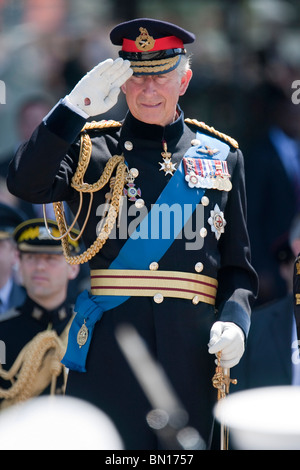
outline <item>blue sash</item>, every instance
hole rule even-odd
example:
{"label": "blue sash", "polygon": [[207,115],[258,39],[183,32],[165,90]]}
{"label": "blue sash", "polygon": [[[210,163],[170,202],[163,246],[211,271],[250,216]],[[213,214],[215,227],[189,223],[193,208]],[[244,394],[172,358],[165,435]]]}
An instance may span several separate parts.
{"label": "blue sash", "polygon": [[[145,270],[149,269],[149,264],[154,260],[158,262],[170,247],[181,231],[201,200],[205,192],[205,188],[190,188],[185,180],[185,175],[182,161],[175,173],[160,195],[149,213],[144,218],[139,226],[122,247],[117,257],[110,265],[108,269]],[[62,362],[67,368],[81,372],[86,372],[85,364],[95,324],[100,320],[104,312],[119,306],[127,300],[129,296],[93,296],[86,291],[79,295],[75,305],[76,315],[72,323],[70,330],[67,350]],[[168,239],[160,235],[159,219],[155,211],[164,204],[170,207],[176,203],[182,207],[182,217],[180,221],[176,218],[173,231]],[[207,145],[218,149],[218,159],[226,160],[229,150],[229,146],[214,138],[197,132],[196,138],[202,143],[197,147],[192,147],[186,152],[185,157],[200,157],[196,150]],[[77,336],[84,323],[89,332],[86,343],[80,348],[77,342]],[[155,237],[142,238],[139,234],[145,232],[149,234],[154,233]]]}

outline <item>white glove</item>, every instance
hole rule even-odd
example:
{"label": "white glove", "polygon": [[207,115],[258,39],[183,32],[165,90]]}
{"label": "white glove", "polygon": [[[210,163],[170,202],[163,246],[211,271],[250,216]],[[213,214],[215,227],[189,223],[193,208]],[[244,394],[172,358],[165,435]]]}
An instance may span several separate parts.
{"label": "white glove", "polygon": [[80,109],[90,116],[101,114],[106,112],[116,104],[120,90],[121,85],[129,79],[133,72],[130,66],[130,61],[119,58],[115,60],[108,59],[100,63],[96,66],[82,78],[71,92],[66,98],[72,105]]}
{"label": "white glove", "polygon": [[240,327],[234,323],[217,321],[212,326],[210,334],[210,340],[208,345],[210,354],[216,354],[221,350],[221,358],[220,365],[225,368],[230,368],[238,364],[245,350],[245,345],[244,334]]}

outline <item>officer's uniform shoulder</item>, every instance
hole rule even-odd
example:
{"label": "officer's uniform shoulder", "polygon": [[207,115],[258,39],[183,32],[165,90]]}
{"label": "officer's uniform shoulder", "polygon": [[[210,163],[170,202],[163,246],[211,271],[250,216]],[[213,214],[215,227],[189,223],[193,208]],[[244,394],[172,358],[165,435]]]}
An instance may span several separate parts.
{"label": "officer's uniform shoulder", "polygon": [[102,120],[100,121],[95,121],[87,122],[83,128],[81,133],[93,133],[93,131],[98,131],[98,132],[110,130],[119,130],[122,125],[122,123],[118,121],[112,120]]}
{"label": "officer's uniform shoulder", "polygon": [[0,315],[0,323],[2,323],[1,329],[2,327],[6,325],[10,325],[9,321],[18,317],[22,314],[21,313],[20,309],[14,307],[8,310],[4,313]]}
{"label": "officer's uniform shoulder", "polygon": [[213,137],[217,138],[226,143],[230,145],[232,148],[237,149],[239,148],[239,145],[237,141],[233,138],[223,133],[218,131],[213,127],[209,126],[203,122],[201,122],[195,119],[191,119],[187,118],[185,122],[189,127],[193,128],[200,129]]}

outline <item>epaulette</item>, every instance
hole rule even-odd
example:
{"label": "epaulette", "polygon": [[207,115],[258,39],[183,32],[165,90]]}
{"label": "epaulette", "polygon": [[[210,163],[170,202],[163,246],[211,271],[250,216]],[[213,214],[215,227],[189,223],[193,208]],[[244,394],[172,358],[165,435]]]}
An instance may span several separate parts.
{"label": "epaulette", "polygon": [[100,120],[102,121],[97,121],[87,122],[83,128],[81,132],[84,132],[88,130],[100,129],[116,127],[121,127],[122,125],[122,123],[118,121],[110,120]]}
{"label": "epaulette", "polygon": [[237,149],[239,148],[239,145],[237,141],[231,137],[214,129],[214,128],[207,125],[203,122],[201,122],[195,119],[191,119],[187,118],[186,120],[185,118],[185,123],[194,125],[201,128],[206,131],[218,137],[228,143],[233,147]]}
{"label": "epaulette", "polygon": [[[16,307],[12,307],[7,311],[6,312],[1,314],[0,317],[0,322],[1,322],[12,319],[13,318],[17,317],[21,315],[21,311],[17,308]],[[0,343],[1,345],[1,341]]]}

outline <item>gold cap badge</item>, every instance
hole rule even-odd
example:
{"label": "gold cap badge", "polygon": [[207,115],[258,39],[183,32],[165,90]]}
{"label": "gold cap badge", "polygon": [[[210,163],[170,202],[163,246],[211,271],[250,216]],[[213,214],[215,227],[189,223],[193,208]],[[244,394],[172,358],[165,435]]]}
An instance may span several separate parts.
{"label": "gold cap badge", "polygon": [[149,34],[146,28],[140,27],[139,30],[141,34],[136,38],[135,43],[137,49],[144,52],[153,49],[153,48],[155,44],[155,39],[151,36]]}

